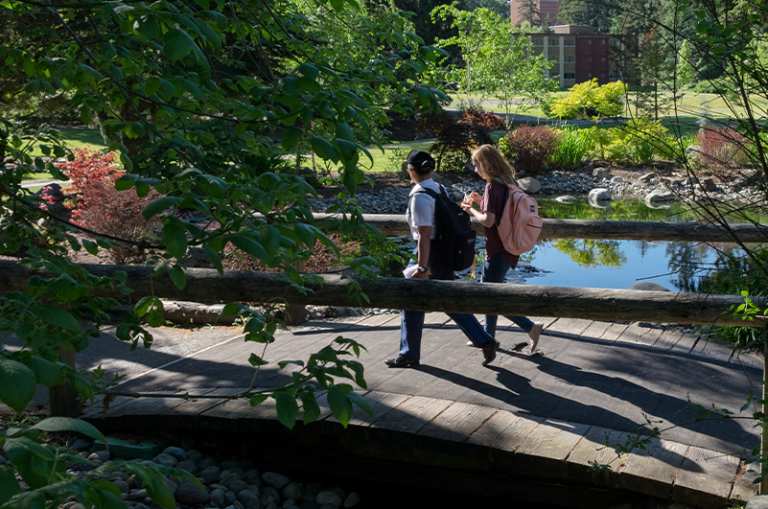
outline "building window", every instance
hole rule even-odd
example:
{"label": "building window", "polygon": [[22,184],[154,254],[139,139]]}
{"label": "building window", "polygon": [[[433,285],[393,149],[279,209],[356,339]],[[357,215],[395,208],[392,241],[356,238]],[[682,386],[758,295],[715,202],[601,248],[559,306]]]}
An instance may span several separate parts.
{"label": "building window", "polygon": [[551,46],[559,46],[559,38],[548,38],[548,45]]}
{"label": "building window", "polygon": [[575,79],[575,73],[571,73],[568,72],[564,73],[564,79],[569,80],[571,80]]}
{"label": "building window", "polygon": [[543,46],[543,38],[539,37],[534,37],[536,38],[532,38],[532,44],[535,46]]}
{"label": "building window", "polygon": [[556,63],[559,62],[559,56],[555,55],[549,55],[548,58],[549,61],[556,62]]}
{"label": "building window", "polygon": [[601,73],[601,77],[604,78],[605,77],[605,73]]}
{"label": "building window", "polygon": [[563,44],[565,46],[575,46],[575,39],[571,38],[565,38]]}
{"label": "building window", "polygon": [[588,78],[592,78],[592,74],[590,71],[588,74]]}
{"label": "building window", "polygon": [[593,61],[592,60],[592,56],[589,56],[588,59],[589,62]]}
{"label": "building window", "polygon": [[602,61],[605,61],[607,59],[604,57],[602,57]]}
{"label": "building window", "polygon": [[575,63],[575,56],[573,55],[565,55],[564,58],[564,63]]}
{"label": "building window", "polygon": [[610,46],[618,47],[619,45],[619,40],[617,39],[611,39],[609,42]]}
{"label": "building window", "polygon": [[559,74],[552,74],[551,73],[550,78],[555,80],[559,80]]}
{"label": "building window", "polygon": [[611,80],[615,80],[616,78],[616,74],[615,72],[611,72],[609,75],[609,77]]}
{"label": "building window", "polygon": [[589,39],[588,41],[588,45],[592,45],[592,39]]}
{"label": "building window", "polygon": [[605,39],[601,39],[601,44],[604,45],[605,45]]}

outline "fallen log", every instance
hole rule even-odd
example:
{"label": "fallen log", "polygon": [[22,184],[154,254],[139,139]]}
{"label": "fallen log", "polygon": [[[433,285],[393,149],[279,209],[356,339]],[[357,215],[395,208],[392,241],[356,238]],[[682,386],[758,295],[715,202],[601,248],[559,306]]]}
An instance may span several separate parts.
{"label": "fallen log", "polygon": [[[615,240],[680,241],[703,242],[733,242],[736,235],[742,242],[768,242],[768,226],[745,224],[731,224],[728,232],[717,225],[690,222],[684,223],[618,221],[551,219],[545,219],[540,238],[602,239]],[[364,214],[363,219],[370,225],[375,227],[385,235],[409,235],[410,231],[403,215],[383,214]],[[336,214],[314,214],[315,220],[322,223],[339,218]],[[473,220],[473,226],[478,235],[483,235],[483,226]]]}
{"label": "fallen log", "polygon": [[[609,321],[635,321],[765,326],[764,320],[745,322],[733,316],[729,309],[745,302],[742,296],[583,288],[574,288],[501,284],[411,280],[380,277],[376,282],[366,279],[356,281],[369,300],[354,300],[348,289],[349,278],[337,275],[318,275],[319,283],[307,285],[312,290],[301,294],[283,274],[245,271],[225,271],[222,276],[212,269],[187,269],[187,286],[180,291],[166,274],[153,277],[153,268],[140,266],[84,265],[85,269],[97,276],[112,276],[118,269],[128,274],[126,283],[135,298],[151,295],[167,299],[197,301],[283,302],[291,304],[341,306],[487,314],[567,317]],[[14,262],[0,261],[0,291],[23,291],[32,274],[51,278],[54,274],[33,270]],[[102,296],[123,297],[116,289],[107,289],[99,292]]]}

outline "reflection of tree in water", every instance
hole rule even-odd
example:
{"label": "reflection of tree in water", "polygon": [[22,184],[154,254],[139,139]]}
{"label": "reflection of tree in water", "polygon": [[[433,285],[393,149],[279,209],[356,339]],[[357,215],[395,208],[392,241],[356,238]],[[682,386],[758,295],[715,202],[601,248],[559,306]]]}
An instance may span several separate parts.
{"label": "reflection of tree in water", "polygon": [[598,266],[611,266],[620,267],[628,260],[620,250],[620,242],[615,240],[604,240],[586,239],[582,240],[572,239],[559,239],[551,243],[554,247],[571,258],[571,260],[583,267],[590,268]]}
{"label": "reflection of tree in water", "polygon": [[737,249],[731,246],[717,245],[718,257],[716,263],[703,263],[708,251],[713,248],[704,244],[685,242],[668,242],[666,250],[669,272],[677,274],[677,279],[671,279],[672,284],[678,289],[687,292],[696,292],[703,291],[711,294],[712,289],[702,289],[703,282],[708,280],[712,272],[720,270],[726,264],[728,259],[732,259]]}

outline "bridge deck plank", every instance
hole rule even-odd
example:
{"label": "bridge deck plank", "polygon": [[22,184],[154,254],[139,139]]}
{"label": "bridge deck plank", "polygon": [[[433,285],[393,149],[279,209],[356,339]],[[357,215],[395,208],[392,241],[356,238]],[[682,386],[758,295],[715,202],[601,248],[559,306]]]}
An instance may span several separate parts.
{"label": "bridge deck plank", "polygon": [[728,500],[734,480],[741,464],[741,459],[736,457],[691,446],[680,470],[675,479],[672,492],[672,498],[703,509],[714,509],[720,507]]}
{"label": "bridge deck plank", "polygon": [[637,322],[633,322],[627,327],[617,339],[617,341],[622,342],[642,345],[650,347],[654,344],[663,332],[663,329],[646,327]]}
{"label": "bridge deck plank", "polygon": [[525,415],[517,415],[509,411],[501,410],[493,414],[490,419],[486,422],[468,438],[468,443],[474,445],[482,447],[489,447],[499,451],[513,452],[520,446],[534,428],[542,422],[545,418]]}
{"label": "bridge deck plank", "polygon": [[628,328],[628,324],[612,323],[604,333],[601,339],[612,342],[617,340],[618,337]]}
{"label": "bridge deck plank", "polygon": [[583,331],[582,330],[581,336],[586,339],[597,340],[602,337],[605,332],[612,325],[610,322],[594,321]]}
{"label": "bridge deck plank", "polygon": [[[592,426],[571,452],[566,461],[566,475],[568,479],[574,479],[591,482],[596,485],[607,486],[612,486],[616,484],[617,472],[628,455],[627,451],[622,451],[621,447],[628,447],[630,433],[604,428],[597,426]],[[589,470],[594,466],[606,466],[605,470]]]}
{"label": "bridge deck plank", "polygon": [[673,482],[685,459],[689,446],[663,439],[651,438],[648,443],[644,444],[644,449],[637,447],[632,449],[619,472],[619,487],[665,499],[670,498]]}
{"label": "bridge deck plank", "polygon": [[543,477],[556,478],[565,476],[565,460],[589,429],[589,425],[551,419],[546,419],[531,432],[516,451],[515,456],[515,467],[519,472]]}

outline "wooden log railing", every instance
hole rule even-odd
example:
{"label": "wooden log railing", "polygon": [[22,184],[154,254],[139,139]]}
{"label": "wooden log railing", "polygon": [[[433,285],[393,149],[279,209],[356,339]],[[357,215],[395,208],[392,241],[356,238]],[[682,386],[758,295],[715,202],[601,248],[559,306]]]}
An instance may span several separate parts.
{"label": "wooden log railing", "polygon": [[[265,302],[271,300],[293,304],[343,306],[508,315],[552,316],[611,321],[615,320],[765,326],[764,321],[744,322],[731,316],[729,307],[743,303],[743,297],[722,295],[582,288],[406,280],[395,278],[379,278],[377,282],[366,279],[358,281],[369,300],[357,302],[351,299],[347,286],[350,280],[338,275],[321,275],[323,284],[311,286],[312,292],[300,293],[279,273],[240,271],[226,271],[221,276],[213,269],[187,269],[187,286],[180,291],[166,274],[153,278],[153,267],[102,265],[83,265],[95,276],[112,276],[117,269],[128,273],[127,286],[133,290],[132,296],[138,298],[149,295],[176,300]],[[29,278],[36,274],[46,278],[55,275],[41,271],[35,271],[14,262],[0,261],[0,291],[24,291]],[[105,296],[122,297],[116,289],[105,289],[98,294]]]}
{"label": "wooden log railing", "polygon": [[[735,234],[742,242],[749,243],[768,242],[768,226],[745,224],[729,224],[729,232],[717,225],[691,222],[681,223],[584,220],[545,219],[541,235],[543,238],[599,239],[626,240],[671,241],[714,242],[733,242]],[[409,235],[410,231],[403,215],[381,214],[363,214],[365,221],[386,235]],[[324,222],[339,216],[325,214],[315,214],[315,219],[319,222]],[[483,235],[483,226],[473,220],[474,229],[479,235]]]}

